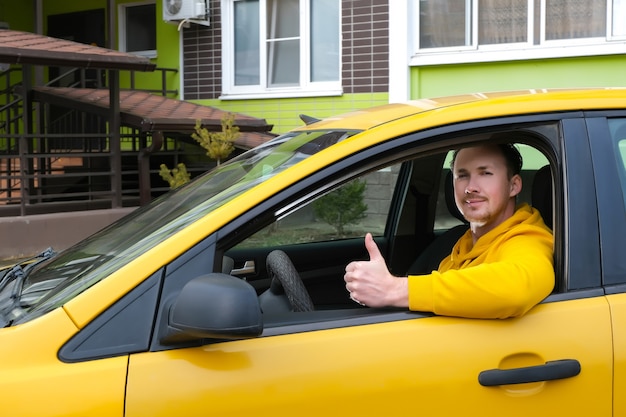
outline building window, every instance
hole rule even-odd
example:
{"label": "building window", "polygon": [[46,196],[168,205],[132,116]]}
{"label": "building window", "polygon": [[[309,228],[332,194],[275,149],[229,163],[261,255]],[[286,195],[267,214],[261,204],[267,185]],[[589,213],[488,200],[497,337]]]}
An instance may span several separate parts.
{"label": "building window", "polygon": [[340,0],[227,0],[223,27],[232,29],[225,31],[223,50],[225,97],[243,95],[281,96],[298,95],[309,92],[318,95],[323,91],[340,94]]}
{"label": "building window", "polygon": [[[507,52],[509,55],[500,55],[500,60],[515,59],[514,54],[520,59],[535,57],[556,57],[564,53],[568,56],[590,55],[610,53],[607,48],[597,49],[598,45],[615,48],[615,53],[622,50],[626,33],[626,0],[414,0],[413,5],[420,20],[415,34],[416,56],[446,55],[447,50],[457,55],[461,52],[469,55],[484,52]],[[528,56],[519,54],[520,49],[529,52]],[[536,53],[543,48],[545,53]],[[487,56],[485,60],[492,60]]]}
{"label": "building window", "polygon": [[142,3],[128,3],[119,5],[119,47],[120,51],[126,52],[154,59],[157,55],[156,40],[156,3]]}

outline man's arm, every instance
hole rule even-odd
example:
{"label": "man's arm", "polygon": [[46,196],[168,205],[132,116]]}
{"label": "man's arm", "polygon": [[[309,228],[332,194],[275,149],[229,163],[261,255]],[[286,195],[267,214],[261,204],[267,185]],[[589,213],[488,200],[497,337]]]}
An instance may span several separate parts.
{"label": "man's arm", "polygon": [[553,255],[551,234],[547,233],[543,237],[531,236],[519,236],[501,245],[495,245],[486,262],[460,269],[403,278],[392,275],[389,271],[383,257],[370,234],[366,235],[365,244],[370,257],[370,261],[356,261],[348,264],[344,277],[347,289],[355,301],[371,307],[382,307],[386,306],[407,307],[415,311],[426,311],[441,315],[474,318],[503,318],[521,316],[547,296],[554,287],[554,272],[552,260]]}
{"label": "man's arm", "polygon": [[417,311],[430,311],[440,315],[476,318],[503,318],[521,316],[546,297],[553,289],[555,280],[554,276],[552,242],[551,236],[547,234],[543,237],[533,236],[519,236],[495,248],[485,262],[460,269],[437,272],[427,275],[409,277],[409,309]]}

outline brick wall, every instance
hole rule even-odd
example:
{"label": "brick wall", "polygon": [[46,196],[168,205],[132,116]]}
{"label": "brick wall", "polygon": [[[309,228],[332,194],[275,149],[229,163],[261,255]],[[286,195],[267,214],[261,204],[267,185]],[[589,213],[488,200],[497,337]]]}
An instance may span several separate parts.
{"label": "brick wall", "polygon": [[[388,29],[389,23],[388,0],[342,0],[342,69],[341,74],[344,93],[360,93],[387,92],[389,83],[388,76]],[[184,96],[186,100],[209,99],[217,99],[222,91],[221,41],[222,37],[221,14],[218,1],[210,1],[210,27],[195,24],[183,29],[183,50]]]}
{"label": "brick wall", "polygon": [[222,91],[222,61],[221,57],[222,37],[221,12],[218,1],[210,1],[210,27],[192,23],[189,28],[183,28],[183,52],[184,96],[186,100],[203,99],[213,99],[218,98]]}
{"label": "brick wall", "polygon": [[343,0],[342,5],[342,82],[344,93],[356,93],[387,92],[389,84],[388,74],[389,48],[389,38],[388,31],[389,23],[388,0]]}

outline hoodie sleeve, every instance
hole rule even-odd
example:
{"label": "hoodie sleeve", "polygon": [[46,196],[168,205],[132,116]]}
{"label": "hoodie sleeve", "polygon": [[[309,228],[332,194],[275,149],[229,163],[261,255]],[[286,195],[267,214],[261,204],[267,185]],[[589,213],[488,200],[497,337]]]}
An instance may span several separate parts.
{"label": "hoodie sleeve", "polygon": [[409,309],[416,311],[430,311],[440,315],[474,318],[504,318],[521,316],[546,297],[554,288],[553,247],[552,234],[536,228],[534,233],[526,233],[515,236],[501,243],[490,246],[482,260],[461,269],[433,273],[421,276],[409,276]]}

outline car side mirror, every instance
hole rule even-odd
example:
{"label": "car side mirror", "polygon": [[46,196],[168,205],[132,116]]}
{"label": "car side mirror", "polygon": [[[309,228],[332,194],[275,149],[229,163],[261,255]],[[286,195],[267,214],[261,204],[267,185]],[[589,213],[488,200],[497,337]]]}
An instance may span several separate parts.
{"label": "car side mirror", "polygon": [[168,332],[161,342],[166,343],[172,343],[209,338],[218,339],[244,339],[258,336],[263,332],[262,313],[255,289],[245,281],[227,274],[219,273],[214,273],[194,278],[184,286],[170,307],[168,314]]}

